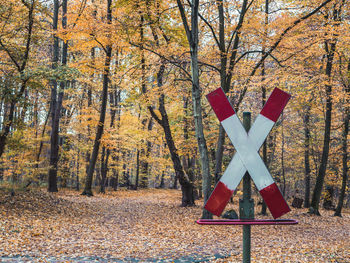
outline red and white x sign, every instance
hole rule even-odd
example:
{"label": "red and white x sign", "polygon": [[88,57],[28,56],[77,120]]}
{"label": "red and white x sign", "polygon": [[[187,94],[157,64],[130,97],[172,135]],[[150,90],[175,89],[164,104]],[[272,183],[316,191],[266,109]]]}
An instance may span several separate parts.
{"label": "red and white x sign", "polygon": [[206,209],[215,215],[220,216],[246,171],[248,171],[256,186],[262,196],[272,215],[275,219],[290,211],[290,209],[279,190],[263,161],[259,155],[258,151],[290,98],[289,94],[277,88],[275,88],[248,133],[245,130],[234,110],[221,88],[220,88],[206,95],[208,100],[218,118],[235,148],[237,152],[232,159],[220,180],[205,205]]}

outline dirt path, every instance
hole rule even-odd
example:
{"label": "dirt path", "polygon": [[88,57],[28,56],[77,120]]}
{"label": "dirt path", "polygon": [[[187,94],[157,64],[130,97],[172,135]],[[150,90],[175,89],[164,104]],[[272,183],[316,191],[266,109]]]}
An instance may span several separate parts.
{"label": "dirt path", "polygon": [[[88,198],[72,192],[53,194],[41,193],[21,193],[12,198],[4,199],[0,206],[2,217],[0,223],[0,252],[3,261],[12,259],[23,260],[35,258],[48,259],[51,263],[56,260],[83,261],[103,260],[112,261],[122,260],[126,262],[155,262],[160,259],[164,260],[181,260],[177,262],[187,262],[204,260],[227,256],[230,250],[224,247],[217,247],[214,239],[210,239],[210,235],[203,237],[202,229],[193,222],[201,216],[199,208],[178,208],[179,192],[170,190],[164,191],[145,190],[140,192],[130,191],[132,192],[122,191]],[[193,231],[193,225],[199,232]]]}
{"label": "dirt path", "polygon": [[[119,191],[87,198],[71,191],[61,192],[57,194],[48,194],[44,192],[20,193],[14,197],[4,196],[0,197],[0,254],[2,261],[26,261],[42,259],[51,262],[134,262],[199,262],[203,261],[218,262],[241,262],[241,227],[213,226],[215,227],[201,226],[194,223],[201,215],[201,207],[184,208],[178,207],[181,192],[173,190],[142,190],[140,191]],[[296,226],[256,226],[252,228],[252,262],[350,262],[350,214],[347,210],[343,218],[334,218],[330,212],[322,211],[323,217],[310,217],[305,210],[294,210],[288,216],[299,220],[300,224]]]}

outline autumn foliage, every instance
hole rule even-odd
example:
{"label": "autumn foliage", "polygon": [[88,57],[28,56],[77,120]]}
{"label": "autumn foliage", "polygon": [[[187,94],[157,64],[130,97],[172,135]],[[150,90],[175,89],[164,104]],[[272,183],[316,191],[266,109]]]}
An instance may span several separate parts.
{"label": "autumn foliage", "polygon": [[[227,237],[235,238],[238,230],[230,229],[225,238],[218,228],[214,228],[206,239],[202,228],[192,225],[195,218],[212,216],[194,205],[202,206],[235,153],[205,97],[210,91],[222,87],[241,119],[243,111],[251,111],[253,122],[274,87],[290,93],[292,98],[259,152],[289,205],[296,198],[301,199],[303,210],[291,212],[311,227],[309,237],[315,234],[318,225],[325,233],[319,233],[320,247],[308,247],[305,243],[289,240],[290,234],[282,239],[292,243],[278,248],[288,251],[286,260],[294,261],[293,252],[304,253],[305,261],[333,261],[322,253],[332,243],[334,259],[348,256],[338,241],[323,241],[327,235],[334,237],[323,225],[331,223],[346,225],[350,203],[349,176],[350,53],[349,3],[344,0],[253,1],[113,0],[0,0],[0,191],[13,194],[1,196],[1,208],[4,213],[0,221],[7,230],[1,234],[7,248],[1,251],[2,255],[25,252],[25,240],[36,240],[30,246],[40,254],[43,242],[64,239],[61,250],[47,249],[54,255],[74,253],[74,245],[69,243],[62,224],[71,224],[68,234],[83,228],[89,233],[100,233],[94,237],[108,239],[113,231],[119,231],[122,236],[147,229],[139,219],[143,205],[147,212],[148,226],[163,232],[173,212],[176,219],[168,229],[189,243],[168,253],[173,255],[190,247],[187,231],[203,243],[195,249],[216,253],[210,238],[222,244]],[[113,234],[105,248],[96,248],[101,258],[112,250],[142,253],[147,250],[141,238],[121,244]],[[167,255],[156,249],[169,248],[171,236],[166,236],[164,243],[158,239],[151,241],[158,246],[151,254]],[[275,228],[258,228],[256,240],[261,240],[263,231],[280,231]],[[20,226],[20,220],[28,217],[33,219],[33,227],[29,232],[30,224]],[[159,194],[164,200],[155,214],[152,210]],[[313,222],[305,212],[325,216]],[[60,230],[38,229],[45,224],[56,225]],[[181,217],[187,217],[191,223],[175,226]],[[92,200],[79,197],[76,193],[98,196]],[[305,230],[305,226],[293,227],[294,234]],[[42,218],[47,214],[50,221],[35,220],[36,214]],[[115,218],[110,211],[111,207],[122,214]],[[151,199],[150,207],[140,201],[146,197]],[[279,262],[283,254],[279,251],[273,259]],[[96,214],[97,218],[90,227],[87,222]],[[58,194],[52,195],[41,192],[45,188]],[[173,188],[168,191],[154,191],[155,188]],[[255,257],[264,255],[262,245]],[[254,198],[259,202],[261,197],[253,190]],[[74,230],[74,221],[84,221]],[[234,194],[236,198],[242,191],[241,185]],[[318,252],[318,258],[312,259],[308,255]],[[113,230],[111,221],[121,229]],[[331,219],[330,214],[345,217]],[[175,204],[189,207],[180,210]],[[124,200],[125,210],[118,206]],[[92,207],[95,201],[101,210]],[[91,241],[84,251],[93,246]],[[300,240],[310,238],[299,235]]]}
{"label": "autumn foliage", "polygon": [[[240,262],[242,250],[241,245],[241,226],[201,226],[194,223],[201,215],[201,207],[179,208],[178,203],[181,193],[176,190],[141,190],[137,192],[129,190],[113,192],[89,198],[84,197],[73,191],[61,191],[57,194],[49,194],[43,191],[29,192],[22,192],[12,197],[5,194],[0,197],[1,228],[0,237],[1,243],[0,256],[6,263],[6,257],[28,255],[18,259],[39,261],[44,260],[52,261],[57,260],[72,262],[102,260],[130,262],[135,259],[145,262],[172,262],[177,259],[187,262],[206,260],[210,262]],[[316,220],[308,214],[306,209],[294,209],[289,216],[300,221],[298,226],[254,226],[252,230],[252,261],[257,262],[347,262],[350,255],[348,233],[349,235],[350,217],[348,211],[343,218],[334,218],[330,212],[322,211],[324,216]],[[237,208],[236,205],[229,204],[230,208]]]}

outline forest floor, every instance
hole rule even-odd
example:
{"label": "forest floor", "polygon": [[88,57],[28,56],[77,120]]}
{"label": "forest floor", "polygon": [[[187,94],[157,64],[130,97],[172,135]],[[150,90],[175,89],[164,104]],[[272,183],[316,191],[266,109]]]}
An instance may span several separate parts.
{"label": "forest floor", "polygon": [[[78,192],[63,190],[58,193],[49,194],[42,190],[36,190],[25,192],[18,192],[13,196],[0,190],[0,262],[202,262],[241,262],[242,254],[242,226],[201,226],[194,222],[201,217],[202,200],[197,201],[197,207],[180,208],[181,192],[176,190],[121,190],[103,195],[97,194],[93,197],[80,196]],[[350,262],[350,209],[344,210],[342,218],[334,217],[332,211],[321,210],[322,217],[308,215],[306,209],[295,209],[283,218],[297,219],[300,224],[288,226],[252,226],[252,262]],[[237,209],[234,204],[228,205]]]}

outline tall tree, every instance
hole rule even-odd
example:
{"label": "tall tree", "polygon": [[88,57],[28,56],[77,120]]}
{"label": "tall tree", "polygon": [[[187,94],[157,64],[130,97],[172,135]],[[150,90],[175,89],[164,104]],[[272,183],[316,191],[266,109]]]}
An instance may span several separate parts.
{"label": "tall tree", "polygon": [[[167,31],[159,22],[159,10],[160,6],[158,1],[154,1],[156,11],[152,11],[151,1],[146,1],[146,8],[144,17],[148,18],[145,24],[149,25],[149,26],[153,39],[151,46],[152,48],[146,46],[146,43],[151,41],[144,41],[144,28],[140,26],[141,37],[140,44],[132,43],[131,44],[140,48],[141,54],[142,91],[148,100],[149,98],[145,83],[145,66],[144,50],[150,51],[160,57],[160,66],[157,72],[157,88],[164,88],[165,71],[167,62],[177,65],[178,61],[172,61],[157,51],[163,47],[162,43],[164,40],[165,49],[171,47],[170,37],[167,36]],[[154,110],[154,106],[147,106],[153,118],[163,129],[166,141],[166,146],[168,147],[175,172],[175,179],[174,188],[178,188],[176,186],[177,181],[180,182],[182,193],[182,206],[190,206],[194,205],[194,193],[193,176],[189,175],[189,169],[184,169],[184,165],[181,163],[179,154],[174,139],[168,115],[165,103],[166,96],[162,90],[158,100],[158,108],[161,116],[159,117]],[[141,157],[144,150],[147,160],[150,153],[151,143],[147,140],[147,145],[146,152],[143,148],[141,151]],[[141,170],[148,171],[148,162],[141,162]],[[153,121],[150,119],[147,127],[149,131],[152,129]],[[164,187],[164,173],[161,174],[161,187]],[[190,75],[184,68],[180,67],[188,77]],[[143,22],[141,15],[141,26]]]}
{"label": "tall tree", "polygon": [[[229,43],[225,37],[225,21],[224,4],[224,0],[218,0],[217,4],[219,19],[219,37],[216,36],[214,32],[213,33],[214,38],[218,47],[220,54],[220,83],[221,87],[226,93],[230,91],[232,78],[234,74],[234,70],[237,60],[238,48],[240,44],[241,31],[245,17],[247,13],[248,9],[248,0],[243,0],[241,8],[239,15],[238,22],[232,34]],[[221,176],[222,172],[222,164],[223,154],[225,139],[225,132],[222,126],[220,125],[216,152],[215,177],[217,182]],[[212,28],[212,27],[207,20],[204,20],[207,25]],[[237,102],[236,106],[235,104],[236,110],[239,106],[240,102]],[[227,41],[229,46],[226,46]],[[201,16],[202,20],[204,18]]]}
{"label": "tall tree", "polygon": [[[110,41],[110,34],[108,34],[108,39],[109,41],[105,48],[102,46],[106,56],[105,59],[103,74],[103,87],[101,99],[101,104],[99,122],[96,129],[96,133],[92,152],[87,173],[86,178],[84,191],[83,191],[82,195],[93,196],[92,190],[92,186],[93,176],[97,159],[102,136],[103,134],[105,119],[107,105],[108,95],[109,76],[112,52],[112,45]],[[112,0],[107,0],[107,23],[108,25],[112,24]]]}
{"label": "tall tree", "polygon": [[[58,192],[57,183],[57,175],[59,156],[59,128],[61,116],[64,91],[66,84],[64,80],[60,82],[59,90],[57,96],[57,82],[55,79],[52,84],[51,95],[51,126],[50,149],[50,168],[48,174],[48,192]],[[59,5],[59,0],[54,0],[53,30],[55,31],[54,39],[53,56],[53,69],[56,69],[58,65],[59,55],[59,39],[56,34],[57,34],[58,23]],[[65,29],[67,28],[67,0],[62,0],[62,28]],[[62,49],[61,62],[62,66],[66,66],[67,62],[68,42],[64,40]]]}
{"label": "tall tree", "polygon": [[[181,0],[177,0],[177,4],[179,9],[189,45],[190,47],[191,66],[192,88],[192,93],[193,113],[194,117],[195,127],[196,136],[198,144],[198,148],[200,155],[202,178],[202,189],[204,197],[204,203],[209,199],[211,188],[211,180],[209,164],[208,150],[206,140],[204,136],[201,96],[199,77],[198,51],[199,45],[198,23],[199,15],[199,0],[192,1],[191,8],[191,24],[189,25],[183,3]],[[210,218],[212,217],[211,213],[204,209],[203,208],[202,218]]]}
{"label": "tall tree", "polygon": [[[338,39],[337,32],[332,32],[330,36],[326,38],[324,44],[326,60],[325,70],[325,74],[327,78],[327,84],[325,85],[326,101],[325,124],[323,142],[323,147],[321,161],[317,176],[312,198],[311,205],[309,211],[311,214],[320,215],[319,210],[319,205],[322,191],[327,168],[328,157],[329,153],[330,137],[331,132],[332,112],[332,73],[334,58],[336,51],[336,47]],[[331,10],[327,13],[325,17],[327,22],[334,22],[335,31],[339,25],[342,15],[342,9],[346,1],[342,0],[343,1],[336,1],[333,5]],[[326,34],[328,35],[328,31]]]}
{"label": "tall tree", "polygon": [[[180,182],[182,193],[182,206],[190,206],[194,205],[193,187],[193,183],[187,174],[185,174],[184,170],[179,157],[177,148],[176,148],[170,127],[168,117],[165,106],[165,95],[161,94],[159,98],[159,111],[161,115],[160,119],[156,113],[155,113],[152,106],[147,107],[154,119],[160,124],[164,131],[166,142],[169,149],[175,172],[176,176]],[[158,87],[163,87],[163,76],[165,68],[164,62],[160,67],[157,75],[157,79]]]}
{"label": "tall tree", "polygon": [[311,178],[310,157],[310,142],[311,138],[310,133],[310,115],[311,105],[309,104],[307,105],[306,105],[304,114],[303,118],[304,130],[304,159],[305,179],[305,188],[304,203],[304,207],[309,209],[310,205],[310,184]]}
{"label": "tall tree", "polygon": [[[265,14],[264,19],[265,17],[264,26],[264,36],[262,44],[262,54],[264,54],[266,49],[266,43],[268,36],[269,13],[269,0],[265,0]],[[262,149],[263,160],[266,166],[268,167],[267,148],[267,139],[266,139],[263,144]],[[262,93],[262,107],[265,105],[266,101],[266,86],[267,85],[263,84],[261,89]],[[267,215],[267,206],[264,200],[262,202],[261,214],[263,215]],[[261,66],[262,68],[261,74],[263,83],[265,80],[265,66],[266,62],[264,60]]]}
{"label": "tall tree", "polygon": [[[138,167],[138,173],[140,171],[141,176],[140,185],[141,188],[148,188],[148,176],[149,164],[148,159],[151,149],[152,145],[149,139],[143,140],[143,138],[141,144],[146,144],[146,150],[142,145],[140,150],[138,150],[138,157],[141,157],[140,164],[140,169]],[[140,26],[139,24],[140,32],[140,41],[141,63],[141,93],[144,94],[147,92],[146,81],[146,65],[145,52],[143,48],[144,40],[144,21],[145,23],[144,14],[140,11]],[[151,131],[153,126],[153,121],[151,117],[149,120],[144,116],[142,116],[141,119],[143,129],[147,128],[148,131]],[[140,114],[142,114],[142,107],[140,104]],[[138,187],[139,180],[137,179],[136,187]],[[148,125],[147,124],[148,121]]]}
{"label": "tall tree", "polygon": [[[9,32],[2,32],[7,28],[6,24],[11,22],[12,16],[13,18],[12,12],[17,12],[12,9],[18,4],[9,2],[9,6],[3,9],[6,12],[1,16],[4,18],[2,22],[2,28],[0,38],[0,50],[5,52],[10,65],[17,71],[20,82],[19,84],[13,83],[13,87],[18,87],[18,89],[10,90],[11,84],[6,89],[7,97],[9,97],[9,110],[4,112],[2,127],[0,134],[0,157],[3,155],[9,134],[14,121],[15,109],[18,102],[22,99],[26,89],[29,77],[24,74],[29,62],[33,39],[33,33],[35,9],[37,2],[36,0],[32,0],[28,1],[21,1],[23,8],[21,6],[22,11],[26,13],[25,19],[23,19],[23,24],[20,20],[18,27],[13,28],[11,33]],[[9,35],[19,39],[12,39],[8,40],[4,38]],[[15,22],[16,26],[19,22]]]}
{"label": "tall tree", "polygon": [[[112,148],[103,146],[102,152],[104,157],[103,159],[101,156],[101,176],[100,189],[100,193],[105,193],[105,188],[107,177],[108,168],[110,153],[111,155],[111,149]],[[115,126],[116,114],[118,114],[119,115],[117,111],[117,107],[119,107],[119,101],[120,91],[118,90],[116,84],[113,91],[109,92],[110,104],[110,126],[108,127],[112,128]],[[118,67],[118,57],[117,59],[117,69]],[[106,154],[104,155],[105,150]]]}
{"label": "tall tree", "polygon": [[345,196],[346,186],[348,179],[348,164],[347,139],[349,131],[350,106],[350,60],[349,60],[347,65],[347,69],[346,74],[347,75],[346,82],[343,83],[345,91],[343,119],[342,143],[342,184],[338,203],[335,212],[334,216],[341,216],[341,213],[343,206]]}

